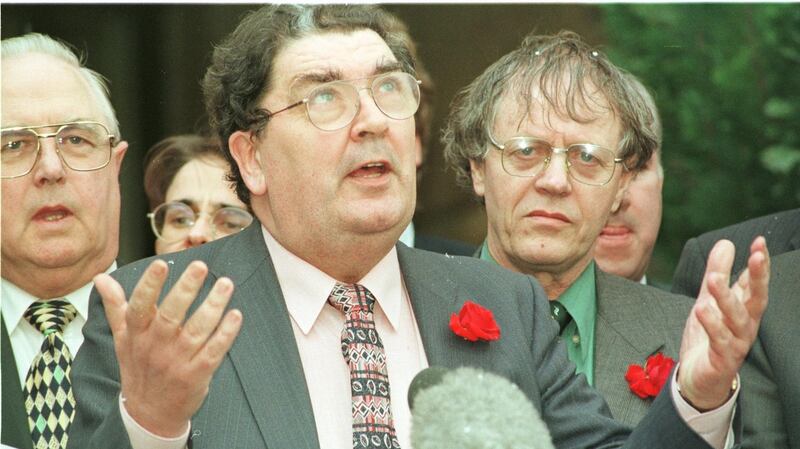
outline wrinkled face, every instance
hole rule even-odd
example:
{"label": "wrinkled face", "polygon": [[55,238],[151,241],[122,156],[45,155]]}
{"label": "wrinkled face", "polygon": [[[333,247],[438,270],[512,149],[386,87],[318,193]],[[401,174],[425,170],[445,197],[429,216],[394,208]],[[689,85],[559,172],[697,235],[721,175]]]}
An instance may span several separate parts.
{"label": "wrinkled face", "polygon": [[[604,186],[595,186],[579,183],[569,176],[566,169],[564,154],[554,154],[548,166],[535,177],[518,177],[509,175],[502,167],[501,153],[492,147],[482,162],[471,161],[474,192],[484,198],[488,221],[487,239],[492,256],[503,266],[525,273],[549,272],[558,275],[577,270],[582,271],[592,258],[591,250],[600,231],[621,197],[621,187],[628,175],[619,164],[615,167],[613,178]],[[529,136],[545,140],[555,147],[565,148],[572,144],[590,143],[604,147],[616,152],[621,135],[621,127],[614,115],[609,112],[588,123],[580,123],[557,115],[535,91],[528,117],[515,97],[507,95],[501,101],[492,132],[496,140],[501,143],[518,136]]]}
{"label": "wrinkled face", "polygon": [[[120,196],[118,174],[127,143],[121,143],[114,147],[109,165],[97,171],[79,172],[66,167],[58,156],[54,138],[40,139],[40,151],[36,164],[31,172],[21,177],[2,180],[2,263],[3,277],[19,284],[35,270],[57,269],[71,266],[86,267],[74,281],[78,287],[90,281],[94,275],[110,266],[118,252]],[[2,127],[42,125],[84,120],[98,121],[111,128],[91,95],[87,84],[73,68],[50,56],[35,53],[3,59],[2,82]],[[55,132],[56,128],[37,130],[41,133]]]}
{"label": "wrinkled face", "polygon": [[653,154],[644,169],[637,173],[630,183],[617,212],[611,215],[600,235],[595,250],[595,257],[601,269],[607,272],[638,281],[643,277],[647,269],[658,234],[662,215],[662,197],[663,175],[657,155]]}
{"label": "wrinkled face", "polygon": [[165,203],[181,202],[190,207],[197,217],[194,224],[189,230],[185,238],[175,241],[156,240],[155,245],[156,254],[160,254],[178,251],[202,244],[220,237],[225,236],[220,232],[214,232],[214,214],[221,209],[227,207],[237,207],[246,211],[246,205],[239,200],[229,182],[225,180],[227,163],[219,157],[207,157],[194,159],[185,164],[176,174],[165,195]]}
{"label": "wrinkled face", "polygon": [[[254,193],[253,209],[267,228],[284,246],[302,257],[338,241],[381,234],[389,246],[394,243],[412,217],[415,199],[415,130],[413,117],[400,120],[389,118],[380,111],[367,90],[360,90],[360,110],[351,123],[336,131],[322,131],[309,122],[304,105],[274,116],[255,142],[256,151],[251,162],[237,150],[237,136],[231,136],[231,146],[249,189]],[[274,60],[272,87],[261,102],[261,107],[275,112],[307,96],[311,90],[325,82],[337,80],[355,80],[352,84],[360,88],[369,87],[368,77],[399,69],[396,59],[384,41],[374,31],[362,30],[349,33],[334,32],[310,35],[287,44]]]}

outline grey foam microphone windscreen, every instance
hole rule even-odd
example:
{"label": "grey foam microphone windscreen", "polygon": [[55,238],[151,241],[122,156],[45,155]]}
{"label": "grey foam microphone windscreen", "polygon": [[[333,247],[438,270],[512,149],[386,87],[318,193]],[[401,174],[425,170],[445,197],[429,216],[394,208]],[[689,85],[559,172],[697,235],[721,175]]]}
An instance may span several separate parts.
{"label": "grey foam microphone windscreen", "polygon": [[[413,449],[554,449],[549,432],[538,412],[520,389],[510,381],[498,375],[473,368],[462,367],[451,371],[441,368],[429,368],[418,374],[409,390],[409,400],[412,411],[411,443]],[[422,376],[422,382],[416,382]]]}

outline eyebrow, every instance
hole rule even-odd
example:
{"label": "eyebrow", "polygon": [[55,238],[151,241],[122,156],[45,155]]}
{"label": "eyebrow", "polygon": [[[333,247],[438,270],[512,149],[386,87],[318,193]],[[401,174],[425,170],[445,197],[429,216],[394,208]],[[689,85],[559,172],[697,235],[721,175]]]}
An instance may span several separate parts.
{"label": "eyebrow", "polygon": [[[198,209],[199,206],[197,202],[191,199],[185,198],[181,199],[175,200],[174,201],[183,203],[190,207],[194,210]],[[216,206],[215,211],[226,207],[231,207],[242,208],[234,204],[224,203],[213,203],[212,201],[211,205]]]}
{"label": "eyebrow", "polygon": [[[345,79],[342,73],[339,69],[326,69],[328,70],[300,74],[293,79],[291,83],[290,92],[295,99],[305,94],[306,87],[313,84],[321,84]],[[402,71],[402,64],[397,61],[386,61],[382,60],[376,64],[375,68],[370,76],[366,77],[367,78],[374,76],[397,71]]]}

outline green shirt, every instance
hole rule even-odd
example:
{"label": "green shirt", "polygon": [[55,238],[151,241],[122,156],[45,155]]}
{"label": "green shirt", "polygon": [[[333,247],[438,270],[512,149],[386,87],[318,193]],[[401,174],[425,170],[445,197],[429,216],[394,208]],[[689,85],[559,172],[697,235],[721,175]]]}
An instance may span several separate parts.
{"label": "green shirt", "polygon": [[[576,366],[576,373],[583,373],[586,377],[589,384],[593,386],[594,351],[594,341],[597,309],[596,300],[595,264],[593,260],[575,281],[558,299],[572,317],[572,321],[567,325],[561,335],[562,339],[567,347],[569,357]],[[480,253],[481,259],[497,263],[495,259],[490,254],[487,241],[484,241]]]}

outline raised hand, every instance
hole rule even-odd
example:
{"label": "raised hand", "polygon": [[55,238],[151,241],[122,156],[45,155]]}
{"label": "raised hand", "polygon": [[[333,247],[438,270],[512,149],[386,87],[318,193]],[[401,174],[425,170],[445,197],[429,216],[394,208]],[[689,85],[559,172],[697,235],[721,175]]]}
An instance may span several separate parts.
{"label": "raised hand", "polygon": [[189,319],[185,319],[188,308],[197,296],[207,275],[207,266],[199,261],[192,262],[158,307],[157,301],[168,273],[167,263],[157,259],[146,269],[127,302],[122,287],[110,276],[102,273],[93,279],[101,296],[112,333],[120,369],[120,382],[126,410],[133,419],[148,431],[163,437],[176,437],[185,432],[192,415],[198,410],[207,394],[211,378],[238,334],[242,320],[241,312],[233,310],[223,314],[233,292],[233,285],[229,278],[219,278],[202,304]]}
{"label": "raised hand", "polygon": [[735,253],[734,245],[725,239],[717,242],[710,253],[701,291],[687,321],[682,339],[678,380],[682,396],[697,409],[703,411],[719,407],[729,399],[733,381],[756,337],[761,318],[768,302],[769,258],[764,237],[757,237],[751,245],[747,268],[743,271],[734,285],[729,287],[730,273]]}

